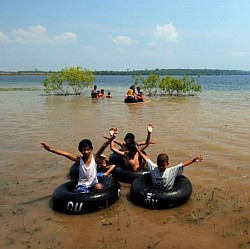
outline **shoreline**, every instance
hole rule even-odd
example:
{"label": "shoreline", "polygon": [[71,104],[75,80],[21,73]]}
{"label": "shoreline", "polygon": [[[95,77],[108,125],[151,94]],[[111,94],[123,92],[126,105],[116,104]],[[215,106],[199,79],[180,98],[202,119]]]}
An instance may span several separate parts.
{"label": "shoreline", "polygon": [[[155,69],[149,70],[147,69],[145,70],[118,71],[114,70],[94,70],[92,71],[94,75],[135,75],[139,76],[140,75],[148,75],[152,73],[162,76],[164,75],[177,76],[185,75],[190,76],[208,76],[223,75],[221,76],[230,75],[250,75],[250,71],[238,70],[233,70],[211,69]],[[20,71],[0,71],[0,76],[8,76],[25,75],[27,76],[32,75],[47,75],[55,73],[59,73],[61,71],[41,71],[24,70]]]}

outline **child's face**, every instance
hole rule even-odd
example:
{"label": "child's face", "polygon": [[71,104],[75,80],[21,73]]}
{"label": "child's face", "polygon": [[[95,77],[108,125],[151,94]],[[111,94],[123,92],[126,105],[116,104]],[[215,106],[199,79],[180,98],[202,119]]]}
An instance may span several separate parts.
{"label": "child's face", "polygon": [[126,145],[127,144],[133,142],[134,140],[130,138],[126,139],[125,140]]}
{"label": "child's face", "polygon": [[161,172],[165,171],[165,170],[169,164],[166,162],[162,162],[157,164],[160,171]]}
{"label": "child's face", "polygon": [[107,168],[106,167],[106,159],[104,158],[100,158],[98,161],[98,166],[103,169]]}
{"label": "child's face", "polygon": [[85,158],[89,157],[92,151],[92,149],[88,146],[83,148],[82,148],[80,152],[82,153],[83,157],[84,158]]}

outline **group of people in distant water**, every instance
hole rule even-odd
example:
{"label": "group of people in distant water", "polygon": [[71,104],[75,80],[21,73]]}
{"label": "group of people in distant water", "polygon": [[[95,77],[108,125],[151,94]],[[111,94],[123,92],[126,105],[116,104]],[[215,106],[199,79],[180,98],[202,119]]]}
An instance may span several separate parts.
{"label": "group of people in distant water", "polygon": [[135,91],[135,86],[133,85],[131,86],[130,87],[127,92],[126,98],[129,99],[138,101],[142,101],[143,99],[143,94],[139,86],[138,86]]}
{"label": "group of people in distant water", "polygon": [[[130,99],[139,100],[143,100],[143,92],[142,92],[140,87],[138,86],[135,90],[135,86],[133,84],[128,90],[126,96],[126,98]],[[97,85],[94,85],[92,90],[91,91],[91,97],[94,98],[102,98],[106,97],[107,98],[113,98],[109,90],[106,96],[105,91],[104,89],[99,90],[97,89]]]}
{"label": "group of people in distant water", "polygon": [[110,91],[109,90],[106,96],[105,91],[106,90],[102,89],[100,91],[97,89],[97,85],[94,85],[93,89],[91,91],[91,97],[94,98],[104,98],[104,97],[108,98],[112,98]]}

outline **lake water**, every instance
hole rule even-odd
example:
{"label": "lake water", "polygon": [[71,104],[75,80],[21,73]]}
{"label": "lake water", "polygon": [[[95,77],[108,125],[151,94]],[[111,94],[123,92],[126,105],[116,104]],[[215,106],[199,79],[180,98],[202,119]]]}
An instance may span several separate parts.
{"label": "lake water", "polygon": [[[0,153],[1,201],[0,212],[2,223],[1,248],[140,248],[231,248],[249,248],[250,205],[250,157],[249,153],[250,143],[250,75],[246,76],[203,76],[198,79],[203,91],[196,96],[190,97],[163,96],[159,97],[146,97],[145,102],[136,104],[124,104],[123,99],[129,86],[133,84],[132,76],[96,76],[95,83],[99,89],[111,90],[112,99],[90,99],[90,88],[80,96],[45,96],[42,84],[43,76],[0,76],[0,88],[12,88],[37,87],[36,91],[0,91],[0,123],[1,127],[0,140]],[[193,184],[193,193],[188,203],[175,209],[157,211],[144,209],[129,202],[129,184],[122,184],[122,195],[119,201],[106,210],[81,216],[71,216],[58,213],[51,209],[49,203],[52,192],[58,185],[67,180],[67,173],[71,163],[66,159],[45,151],[38,145],[43,139],[53,147],[78,154],[77,145],[81,139],[88,138],[92,140],[95,152],[104,142],[103,135],[108,133],[109,127],[119,127],[118,139],[122,140],[126,132],[134,132],[137,141],[145,141],[147,123],[152,123],[154,127],[152,137],[157,141],[147,149],[148,156],[154,161],[158,153],[165,152],[170,156],[170,164],[175,164],[200,154],[204,154],[205,160],[202,164],[195,164],[186,168],[184,173]],[[104,154],[109,154],[111,150],[107,149]]]}

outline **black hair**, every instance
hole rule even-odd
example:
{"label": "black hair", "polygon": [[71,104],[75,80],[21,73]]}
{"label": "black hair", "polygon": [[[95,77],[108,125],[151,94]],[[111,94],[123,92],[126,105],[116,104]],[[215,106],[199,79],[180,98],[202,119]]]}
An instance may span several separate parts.
{"label": "black hair", "polygon": [[131,141],[130,143],[126,143],[127,149],[129,152],[133,152],[137,151],[135,141]]}
{"label": "black hair", "polygon": [[84,139],[81,141],[80,142],[78,146],[78,149],[81,153],[82,149],[83,149],[87,147],[89,147],[92,151],[93,147],[92,142],[88,139]]}
{"label": "black hair", "polygon": [[134,91],[135,87],[133,84],[131,87],[130,85],[130,89],[133,89]]}
{"label": "black hair", "polygon": [[166,163],[168,163],[169,162],[169,158],[167,154],[159,154],[157,157],[157,164]]}
{"label": "black hair", "polygon": [[135,138],[134,134],[130,133],[127,133],[124,138],[124,140],[129,140],[127,139],[134,141],[135,139]]}

